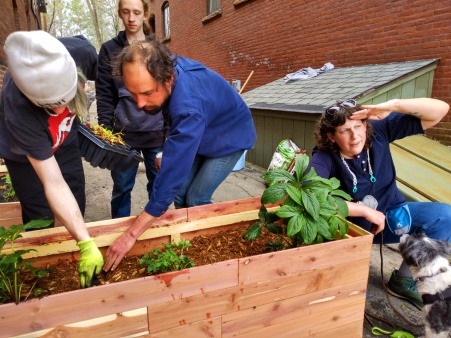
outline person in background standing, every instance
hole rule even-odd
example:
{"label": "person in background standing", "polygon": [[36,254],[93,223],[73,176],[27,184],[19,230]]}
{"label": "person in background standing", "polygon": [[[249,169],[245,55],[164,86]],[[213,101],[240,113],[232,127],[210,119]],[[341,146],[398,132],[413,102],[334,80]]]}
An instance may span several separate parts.
{"label": "person in background standing", "polygon": [[[118,0],[118,14],[124,25],[125,29],[114,38],[102,44],[98,59],[98,73],[96,81],[96,91],[98,123],[116,132],[121,132],[126,143],[143,155],[148,183],[147,188],[149,200],[151,196],[153,184],[157,170],[155,163],[156,154],[162,151],[165,138],[165,131],[163,115],[159,113],[155,115],[149,115],[137,107],[133,99],[121,80],[112,77],[112,65],[117,54],[126,46],[135,41],[149,39],[153,39],[153,35],[150,35],[150,28],[146,21],[149,16],[149,4],[144,0]],[[138,167],[138,163],[134,166],[126,170],[112,170],[113,187],[111,205],[111,212],[112,218],[125,217],[131,215],[131,193],[134,186]]]}

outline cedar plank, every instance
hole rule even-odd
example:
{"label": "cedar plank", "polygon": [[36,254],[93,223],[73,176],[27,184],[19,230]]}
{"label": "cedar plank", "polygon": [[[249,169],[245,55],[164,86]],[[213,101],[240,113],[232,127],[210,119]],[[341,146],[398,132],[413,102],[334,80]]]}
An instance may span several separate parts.
{"label": "cedar plank", "polygon": [[63,326],[58,326],[50,330],[44,330],[40,332],[36,332],[32,335],[36,337],[41,337],[41,332],[43,337],[49,338],[53,337],[57,338],[62,337],[122,337],[134,335],[139,335],[140,336],[148,333],[147,313],[146,308],[136,310],[112,315]]}
{"label": "cedar plank", "polygon": [[[258,218],[258,209],[237,213],[229,214],[188,222],[183,221],[187,219],[187,209],[177,209],[175,210],[170,210],[159,218],[159,227],[151,228],[147,229],[140,237],[138,242],[147,239],[163,237],[192,232],[197,232],[207,229],[229,224],[249,221]],[[36,250],[24,255],[23,258],[32,258],[59,253],[77,252],[78,248],[75,241],[65,227],[54,227],[56,228],[46,229],[24,233],[23,238],[19,239],[15,242],[16,249],[31,249]],[[135,216],[87,223],[88,228],[91,235],[95,240],[98,247],[107,247],[131,225]],[[233,211],[241,207],[243,211],[251,205],[255,205],[255,198],[251,198],[233,202]],[[216,210],[215,204],[211,204],[206,206],[202,206],[204,210]],[[4,248],[5,253],[9,252],[9,244],[6,244]]]}
{"label": "cedar plank", "polygon": [[369,266],[370,255],[372,243],[372,236],[365,236],[361,237],[348,238],[331,242],[296,248],[277,252],[277,259],[273,252],[239,259],[239,281],[240,285],[261,281],[274,279],[278,276],[284,276],[292,274],[297,274],[321,268],[333,267],[343,262],[354,261],[357,257],[366,259],[366,265]]}
{"label": "cedar plank", "polygon": [[[359,300],[354,303],[347,304],[333,309],[286,321],[282,323],[271,325],[259,330],[240,334],[240,338],[253,337],[275,337],[279,338],[284,337],[292,338],[309,337],[316,333],[333,330],[336,326],[342,326],[351,323],[359,322],[363,330],[363,319],[362,300]],[[223,331],[222,338],[230,337],[238,333],[234,332],[225,334]],[[362,337],[361,333],[358,337]]]}
{"label": "cedar plank", "polygon": [[[17,305],[13,303],[5,304],[0,307],[1,335],[6,336],[16,335],[81,321],[140,308],[146,306],[152,306],[189,296],[236,286],[238,273],[237,260],[230,260],[224,262],[148,277],[63,293],[32,300],[19,304],[22,311],[13,311]],[[71,311],[61,311],[69,305]],[[27,314],[27,320],[25,323],[23,314]]]}
{"label": "cedar plank", "polygon": [[193,337],[197,338],[206,337],[221,337],[221,318],[213,318],[211,319],[202,321],[188,324],[180,327],[176,327],[166,330],[159,332],[149,334],[144,337],[160,338],[169,337],[167,338],[182,337]]}
{"label": "cedar plank", "polygon": [[345,325],[337,327],[338,326],[333,326],[330,330],[318,332],[312,332],[311,335],[312,337],[321,338],[339,337],[354,338],[361,338],[363,333],[363,325],[361,320],[353,322],[351,322]]}
{"label": "cedar plank", "polygon": [[396,170],[396,179],[413,190],[423,195],[432,201],[447,203],[451,203],[451,195],[449,192],[449,188],[451,185],[451,174],[448,172],[420,158],[415,155],[396,146],[392,146],[390,147]]}
{"label": "cedar plank", "polygon": [[451,148],[437,141],[431,139],[423,135],[414,135],[395,141],[391,144],[401,148],[428,162],[433,164],[450,173],[451,173]]}
{"label": "cedar plank", "polygon": [[298,319],[300,321],[305,317],[314,314],[322,315],[325,312],[332,312],[336,314],[341,312],[335,311],[336,308],[345,308],[352,304],[359,302],[363,311],[365,300],[365,280],[353,283],[340,285],[324,290],[282,300],[275,297],[273,302],[235,312],[222,316],[223,320],[223,332],[224,336],[233,336],[259,330],[269,325],[277,325],[289,321]]}
{"label": "cedar plank", "polygon": [[223,215],[242,212],[244,210],[259,210],[261,204],[260,197],[254,197],[245,199],[229,201],[222,202],[206,205],[192,207],[187,209],[188,213],[188,221],[193,221],[206,218]]}
{"label": "cedar plank", "polygon": [[337,285],[343,285],[357,282],[356,286],[361,285],[356,289],[356,293],[365,293],[367,285],[368,271],[368,264],[366,258],[358,261],[341,263],[331,268],[310,271],[294,276],[277,277],[274,280],[245,285],[184,298],[153,306],[149,308],[149,326],[151,332],[158,331],[202,320],[216,317],[233,312],[251,308],[274,302],[275,299],[282,300],[306,294],[312,292],[321,292],[327,294],[329,289]]}
{"label": "cedar plank", "polygon": [[[24,237],[16,241],[15,246],[16,249],[32,249],[36,250],[24,255],[23,258],[32,258],[41,256],[50,255],[56,252],[61,253],[79,251],[75,241],[65,228],[61,227],[46,229],[24,233]],[[258,218],[258,210],[252,210],[239,213],[208,218],[190,222],[177,223],[166,226],[147,229],[140,237],[139,241],[173,235],[208,229],[230,224],[248,221]],[[95,227],[89,227],[89,231],[92,233],[98,247],[107,247],[132,223],[133,217],[111,220],[109,225],[97,223]],[[9,243],[4,249],[6,253],[9,252]]]}

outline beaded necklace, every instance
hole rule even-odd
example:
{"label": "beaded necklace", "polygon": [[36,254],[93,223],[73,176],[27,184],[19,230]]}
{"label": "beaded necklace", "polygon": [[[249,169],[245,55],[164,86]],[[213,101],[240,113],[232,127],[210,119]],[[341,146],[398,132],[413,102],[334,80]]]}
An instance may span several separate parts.
{"label": "beaded necklace", "polygon": [[[340,153],[340,157],[343,163],[349,172],[352,177],[353,181],[353,193],[356,193],[358,189],[357,188],[357,179],[355,174],[353,173],[341,152]],[[369,151],[368,147],[367,149],[368,167],[370,176],[369,181],[372,183],[376,182],[376,179],[374,175],[372,170],[369,152]]]}

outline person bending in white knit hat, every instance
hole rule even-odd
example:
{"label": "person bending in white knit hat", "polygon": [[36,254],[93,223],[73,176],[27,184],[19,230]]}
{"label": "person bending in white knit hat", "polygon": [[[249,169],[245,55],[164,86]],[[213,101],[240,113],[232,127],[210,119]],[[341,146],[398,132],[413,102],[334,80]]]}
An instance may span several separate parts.
{"label": "person bending in white knit hat", "polygon": [[43,31],[18,31],[7,36],[4,47],[7,58],[8,69],[5,74],[0,101],[0,157],[4,159],[15,191],[22,207],[23,223],[42,218],[55,219],[62,223],[76,240],[80,250],[79,270],[81,287],[90,286],[93,275],[100,273],[103,265],[103,256],[90,236],[83,219],[85,202],[84,175],[78,143],[77,126],[77,114],[83,115],[87,113],[86,98],[82,84],[87,80],[81,70],[77,71],[76,63],[67,49],[60,41]]}

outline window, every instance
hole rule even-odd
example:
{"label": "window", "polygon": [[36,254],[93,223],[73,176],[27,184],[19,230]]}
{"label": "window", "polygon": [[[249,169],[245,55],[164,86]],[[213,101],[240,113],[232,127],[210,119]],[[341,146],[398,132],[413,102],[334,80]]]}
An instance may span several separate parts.
{"label": "window", "polygon": [[207,15],[208,15],[214,12],[219,10],[221,6],[220,1],[221,0],[207,0]]}
{"label": "window", "polygon": [[169,4],[167,1],[163,3],[162,9],[163,25],[163,29],[164,35],[163,39],[169,39],[170,37],[170,17]]}

